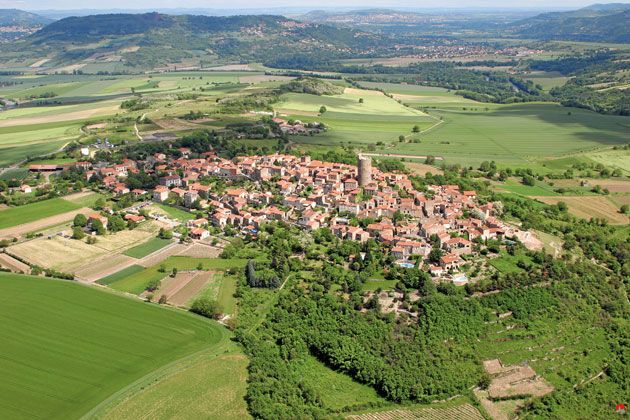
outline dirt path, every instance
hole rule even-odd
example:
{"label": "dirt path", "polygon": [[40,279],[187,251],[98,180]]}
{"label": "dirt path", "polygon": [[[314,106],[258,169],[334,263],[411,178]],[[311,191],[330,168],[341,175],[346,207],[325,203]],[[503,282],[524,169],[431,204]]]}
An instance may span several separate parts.
{"label": "dirt path", "polygon": [[84,214],[93,212],[94,211],[86,207],[84,207],[79,209],[53,216],[48,217],[32,222],[0,230],[0,238],[8,238],[19,237],[27,233],[42,230],[50,226],[54,226],[60,224],[73,220],[76,215],[80,213]]}

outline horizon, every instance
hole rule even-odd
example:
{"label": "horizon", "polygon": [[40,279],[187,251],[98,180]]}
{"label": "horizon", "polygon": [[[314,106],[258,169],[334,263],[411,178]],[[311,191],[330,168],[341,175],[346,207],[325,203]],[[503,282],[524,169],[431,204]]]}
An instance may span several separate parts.
{"label": "horizon", "polygon": [[580,9],[594,4],[609,4],[613,3],[630,4],[630,1],[601,2],[585,0],[557,0],[551,4],[544,0],[518,0],[507,5],[503,2],[496,0],[478,0],[462,5],[457,1],[452,0],[436,1],[425,1],[421,3],[407,0],[400,0],[393,4],[384,4],[380,1],[360,0],[347,0],[343,3],[326,0],[317,3],[305,2],[298,4],[284,0],[271,0],[265,7],[251,6],[247,0],[235,0],[232,7],[225,7],[225,3],[191,0],[176,3],[170,0],[141,0],[135,3],[133,7],[129,7],[127,3],[121,0],[111,0],[109,8],[102,8],[84,7],[85,3],[74,0],[63,0],[55,1],[53,6],[48,0],[0,0],[0,9],[18,9],[33,12],[89,12],[98,14],[116,12],[140,13],[150,11],[181,11],[190,10],[224,12],[268,11],[282,9],[288,13],[294,12],[319,10],[339,12],[354,10],[377,9],[388,9],[406,11],[428,11],[435,12],[446,11],[527,11],[537,10],[543,11]]}

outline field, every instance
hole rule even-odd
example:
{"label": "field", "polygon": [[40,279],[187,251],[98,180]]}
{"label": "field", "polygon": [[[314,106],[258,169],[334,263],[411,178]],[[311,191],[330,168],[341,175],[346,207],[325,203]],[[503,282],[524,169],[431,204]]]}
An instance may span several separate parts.
{"label": "field", "polygon": [[101,260],[105,263],[125,250],[143,243],[156,235],[159,226],[153,223],[144,223],[133,230],[126,230],[102,236],[98,236],[96,244],[88,244],[83,241],[57,236],[50,239],[43,237],[24,242],[10,247],[10,251],[17,255],[43,267],[72,272],[79,271],[86,266],[89,270],[98,265]]}
{"label": "field", "polygon": [[151,213],[156,213],[168,216],[168,217],[181,222],[185,222],[189,220],[192,220],[196,217],[191,213],[181,209],[174,207],[155,203],[151,205],[148,209]]}
{"label": "field", "polygon": [[548,204],[556,204],[561,201],[567,204],[570,213],[578,217],[583,218],[588,220],[592,218],[602,218],[613,224],[626,224],[630,223],[630,218],[624,215],[619,212],[619,207],[612,202],[608,197],[596,196],[583,196],[571,197],[567,196],[557,197],[544,197],[531,197]]}
{"label": "field", "polygon": [[[196,270],[198,265],[201,264],[204,270],[215,270],[219,271],[234,268],[245,267],[246,260],[231,260],[198,258],[194,258],[177,256],[173,256],[166,259],[160,263],[144,270],[130,275],[110,283],[110,287],[117,290],[135,294],[140,294],[145,290],[148,283],[153,280],[164,279],[175,267],[179,270]],[[164,266],[164,272],[160,272],[160,266]]]}
{"label": "field", "polygon": [[[162,367],[199,352],[206,352],[224,345],[228,336],[227,331],[216,323],[185,313],[161,308],[69,282],[0,273],[0,289],[5,300],[0,311],[3,321],[3,334],[13,338],[3,344],[3,357],[0,361],[0,370],[3,378],[0,396],[0,410],[4,418],[77,418],[85,414],[120,390]],[[212,393],[212,387],[205,387],[206,393]],[[189,403],[191,410],[196,403]]]}
{"label": "field", "polygon": [[82,206],[70,202],[61,198],[55,198],[8,209],[0,210],[0,229],[3,229],[36,221],[40,219],[72,211],[80,208]]}
{"label": "field", "polygon": [[503,106],[487,111],[442,110],[434,112],[446,122],[430,132],[419,136],[420,144],[408,143],[397,146],[397,152],[411,154],[430,154],[444,157],[448,163],[477,164],[484,160],[494,160],[500,165],[516,167],[540,166],[537,162],[549,158],[617,144],[626,144],[630,139],[629,133],[630,121],[627,117],[606,116],[587,111],[573,109],[569,112],[561,106],[548,104],[523,104]]}
{"label": "field", "polygon": [[124,395],[95,413],[96,417],[110,420],[148,417],[155,418],[188,418],[245,419],[249,418],[245,401],[247,370],[247,358],[241,354],[233,343],[228,343],[220,354],[216,351],[202,353],[191,359],[176,364],[157,382],[143,384],[128,395]]}
{"label": "field", "polygon": [[153,238],[148,241],[144,243],[129,249],[122,254],[135,258],[139,259],[149,255],[169,245],[173,241],[159,238]]}
{"label": "field", "polygon": [[102,278],[97,281],[98,284],[104,285],[108,285],[115,282],[144,270],[144,267],[137,265],[132,265],[128,267],[115,273],[108,276]]}

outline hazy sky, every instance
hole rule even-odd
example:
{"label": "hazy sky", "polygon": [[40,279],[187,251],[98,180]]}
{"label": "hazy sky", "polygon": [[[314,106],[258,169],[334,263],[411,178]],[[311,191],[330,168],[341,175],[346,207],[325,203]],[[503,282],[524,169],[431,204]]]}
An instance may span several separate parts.
{"label": "hazy sky", "polygon": [[[400,0],[388,1],[366,0],[276,0],[232,0],[228,2],[212,0],[112,0],[103,1],[79,0],[0,0],[0,8],[16,8],[32,10],[43,9],[111,9],[115,8],[134,9],[169,8],[208,8],[225,9],[281,7],[285,6],[315,8],[330,7],[394,7],[437,8],[441,7],[452,8],[480,7],[501,8],[576,8],[599,2],[607,2],[603,0],[473,0],[469,1],[455,0]],[[622,0],[617,2],[630,3],[630,0]]]}

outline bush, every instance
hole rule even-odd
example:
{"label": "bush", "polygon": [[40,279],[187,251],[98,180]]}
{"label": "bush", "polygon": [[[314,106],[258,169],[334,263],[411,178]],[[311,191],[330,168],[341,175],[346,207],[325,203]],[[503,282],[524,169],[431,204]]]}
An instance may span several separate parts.
{"label": "bush", "polygon": [[223,311],[219,303],[209,298],[205,297],[200,297],[202,298],[195,299],[191,306],[190,311],[205,317],[213,319],[218,319],[222,317]]}

